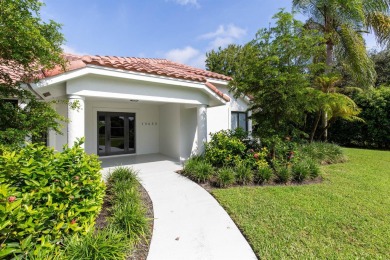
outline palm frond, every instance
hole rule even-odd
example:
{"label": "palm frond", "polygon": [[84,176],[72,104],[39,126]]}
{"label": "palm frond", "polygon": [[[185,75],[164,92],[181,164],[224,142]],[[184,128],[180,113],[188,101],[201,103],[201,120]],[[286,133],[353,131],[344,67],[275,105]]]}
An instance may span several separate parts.
{"label": "palm frond", "polygon": [[330,120],[333,118],[341,118],[348,121],[362,121],[364,120],[358,117],[358,116],[361,111],[361,110],[352,99],[347,96],[344,95],[339,93],[329,93],[331,94],[327,94],[327,100],[326,105],[324,109],[328,114],[328,119]]}
{"label": "palm frond", "polygon": [[365,47],[365,43],[363,37],[352,28],[346,25],[343,25],[338,32],[340,45],[337,53],[341,59],[345,60],[345,64],[346,63],[353,78],[361,87],[366,88],[373,85],[376,78],[376,74],[373,62],[368,55]]}
{"label": "palm frond", "polygon": [[367,15],[367,27],[372,31],[373,31],[379,44],[384,45],[388,45],[390,42],[390,16],[385,14],[381,12],[374,12]]}

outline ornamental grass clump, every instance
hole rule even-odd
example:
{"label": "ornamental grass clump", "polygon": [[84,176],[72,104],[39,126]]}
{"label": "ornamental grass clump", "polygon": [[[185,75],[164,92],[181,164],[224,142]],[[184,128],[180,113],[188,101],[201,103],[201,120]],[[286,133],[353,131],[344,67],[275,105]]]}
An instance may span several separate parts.
{"label": "ornamental grass clump", "polygon": [[292,165],[291,171],[292,175],[292,179],[297,182],[302,182],[308,178],[309,176],[310,178],[310,170],[309,165],[306,160],[301,160]]}
{"label": "ornamental grass clump", "polygon": [[275,170],[276,182],[285,184],[291,180],[291,173],[288,167],[287,167],[283,165],[277,165],[276,167],[275,165]]}
{"label": "ornamental grass clump", "polygon": [[146,207],[142,204],[139,191],[139,182],[135,172],[132,168],[122,167],[118,167],[113,171],[108,179],[108,193],[109,193],[112,206],[109,211],[111,215],[109,219],[109,224],[115,228],[123,231],[130,240],[132,244],[136,243],[147,235],[149,229],[148,228],[149,221],[146,217]]}
{"label": "ornamental grass clump", "polygon": [[252,183],[253,179],[253,172],[249,164],[244,161],[239,161],[234,169],[235,173],[235,178],[237,183],[240,184],[246,185]]}
{"label": "ornamental grass clump", "polygon": [[224,188],[230,186],[235,183],[235,173],[233,168],[229,167],[223,167],[219,170],[218,170],[216,178],[216,183],[218,187]]}
{"label": "ornamental grass clump", "polygon": [[82,236],[78,235],[71,236],[64,241],[65,247],[62,254],[60,255],[59,259],[77,260],[81,259],[88,260],[103,259],[124,260],[132,248],[132,245],[124,232],[118,230],[118,229],[108,226],[108,227],[101,229],[96,232],[91,231]]}
{"label": "ornamental grass clump", "polygon": [[263,184],[269,182],[273,175],[273,170],[268,166],[262,166],[258,168],[257,171],[255,171],[254,177],[255,183],[259,184]]}
{"label": "ornamental grass clump", "polygon": [[212,165],[202,157],[195,157],[191,158],[185,163],[184,168],[184,174],[190,178],[196,181],[196,182],[203,183],[207,181],[212,177],[214,170]]}
{"label": "ornamental grass clump", "polygon": [[302,157],[307,157],[317,161],[318,163],[323,164],[332,164],[344,162],[346,161],[346,158],[340,146],[336,145],[337,144],[318,142],[313,142],[313,143],[302,145],[300,148],[300,150]]}

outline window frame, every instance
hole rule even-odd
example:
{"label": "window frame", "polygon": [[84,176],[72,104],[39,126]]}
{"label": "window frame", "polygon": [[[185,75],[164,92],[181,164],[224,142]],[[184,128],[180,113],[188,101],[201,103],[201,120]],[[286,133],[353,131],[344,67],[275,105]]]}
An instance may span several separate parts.
{"label": "window frame", "polygon": [[[250,132],[249,131],[248,127],[249,125],[248,113],[245,111],[231,111],[231,115],[230,126],[231,130],[235,130],[239,127],[243,128],[239,125],[239,116],[240,114],[244,114],[245,116],[245,129],[242,129],[246,132]],[[232,120],[233,116],[236,116],[237,120],[237,127],[233,129],[232,122]]]}

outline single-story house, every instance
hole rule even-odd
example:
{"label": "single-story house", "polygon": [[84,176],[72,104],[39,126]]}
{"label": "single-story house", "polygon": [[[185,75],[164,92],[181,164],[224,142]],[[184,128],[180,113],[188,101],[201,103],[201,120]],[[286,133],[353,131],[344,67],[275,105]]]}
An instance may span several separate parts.
{"label": "single-story house", "polygon": [[[182,161],[187,159],[193,154],[201,153],[210,134],[220,130],[241,127],[250,132],[252,127],[247,111],[249,103],[248,97],[235,98],[229,91],[228,84],[230,77],[163,59],[133,58],[110,56],[99,56],[63,54],[68,62],[67,71],[56,69],[44,73],[44,77],[38,82],[31,85],[33,91],[45,100],[68,99],[70,104],[57,103],[54,108],[62,115],[69,118],[70,122],[63,125],[63,136],[51,131],[48,135],[48,145],[60,151],[64,144],[72,145],[77,138],[85,137],[85,152],[106,156],[129,154],[145,154],[160,153]],[[74,110],[69,106],[77,100],[79,108]]]}

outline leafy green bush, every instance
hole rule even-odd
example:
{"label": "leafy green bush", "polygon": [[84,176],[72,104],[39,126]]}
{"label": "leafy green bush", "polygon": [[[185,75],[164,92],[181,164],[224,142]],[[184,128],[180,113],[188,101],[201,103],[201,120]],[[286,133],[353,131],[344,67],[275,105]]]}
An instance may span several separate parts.
{"label": "leafy green bush", "polygon": [[245,155],[246,147],[244,143],[237,137],[233,135],[231,131],[220,131],[211,135],[211,140],[206,145],[205,153],[205,157],[214,167],[218,167],[226,165],[227,166],[232,166],[237,159],[241,159]]}
{"label": "leafy green bush", "polygon": [[239,161],[234,169],[235,173],[235,178],[237,182],[237,183],[246,185],[247,184],[251,183],[253,180],[253,172],[250,166],[244,161]]}
{"label": "leafy green bush", "polygon": [[310,170],[309,165],[306,160],[302,160],[292,165],[291,171],[293,180],[298,182],[302,182],[308,178],[308,176],[309,178],[311,173]]}
{"label": "leafy green bush", "polygon": [[203,159],[204,158],[194,157],[196,158],[191,158],[185,163],[184,170],[184,174],[196,181],[202,183],[210,179],[214,171],[214,170],[211,164]]}
{"label": "leafy green bush", "polygon": [[258,150],[250,149],[248,149],[245,155],[245,163],[246,163],[254,170],[262,166],[268,166],[267,158],[268,156],[268,149],[265,147],[262,148]]}
{"label": "leafy green bush", "polygon": [[137,180],[136,173],[132,168],[120,167],[114,170],[108,179],[108,192],[111,197],[112,208],[110,210],[111,216],[109,220],[113,227],[119,230],[123,230],[132,242],[137,242],[148,233],[148,226],[149,220],[145,217],[146,209],[143,205],[139,193],[139,184]]}
{"label": "leafy green bush", "polygon": [[257,184],[261,184],[265,183],[269,181],[273,175],[273,170],[268,166],[262,166],[258,168],[254,175],[254,179]]}
{"label": "leafy green bush", "polygon": [[85,233],[93,229],[94,221],[102,206],[105,187],[100,174],[100,162],[96,156],[86,154],[81,146],[82,141],[78,141],[72,148],[65,147],[63,152],[55,153],[53,149],[41,145],[29,144],[17,151],[3,151],[0,157],[0,231],[1,253],[3,257],[28,255],[30,259],[48,253],[55,255],[57,251],[56,242],[68,235]]}
{"label": "leafy green bush", "polygon": [[217,185],[220,187],[227,187],[235,183],[235,173],[232,167],[224,167],[220,169],[219,170],[216,177],[216,179]]}
{"label": "leafy green bush", "polygon": [[310,158],[317,161],[318,163],[323,164],[332,164],[346,161],[346,159],[340,146],[336,145],[337,144],[318,142],[314,142],[309,144],[301,145],[299,149],[302,157],[306,158]]}
{"label": "leafy green bush", "polygon": [[278,165],[279,166],[275,166],[275,171],[276,181],[280,183],[285,183],[289,182],[291,178],[291,174],[290,170],[286,166]]}
{"label": "leafy green bush", "polygon": [[77,260],[81,259],[86,260],[111,259],[116,259],[121,260],[125,259],[132,246],[125,233],[109,226],[95,232],[91,231],[84,235],[83,236],[75,235],[68,238],[64,241],[65,245],[64,250],[59,259]]}
{"label": "leafy green bush", "polygon": [[329,140],[344,146],[354,146],[370,148],[390,149],[390,87],[381,87],[353,95],[353,99],[362,110],[362,111],[358,116],[366,122],[351,122],[340,120],[335,123],[329,130]]}

